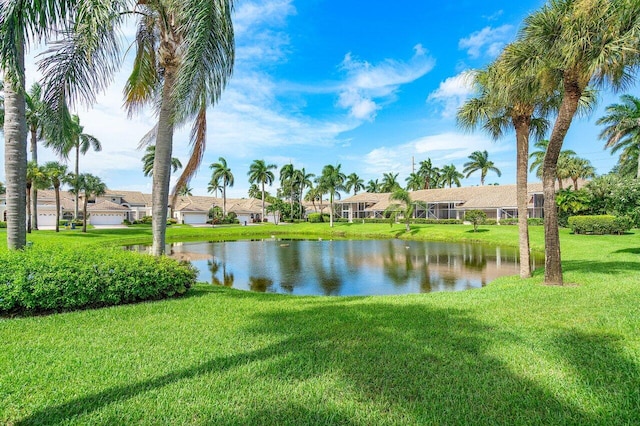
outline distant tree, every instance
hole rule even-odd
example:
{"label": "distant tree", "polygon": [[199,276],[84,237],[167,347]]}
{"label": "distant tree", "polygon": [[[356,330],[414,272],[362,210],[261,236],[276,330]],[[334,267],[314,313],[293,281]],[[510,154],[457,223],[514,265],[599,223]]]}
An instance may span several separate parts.
{"label": "distant tree", "polygon": [[280,191],[282,196],[289,199],[290,203],[290,207],[289,211],[291,212],[293,204],[294,193],[294,189],[295,183],[294,184],[295,174],[295,167],[290,163],[284,165],[280,170],[279,177],[281,186]]}
{"label": "distant tree", "polygon": [[275,164],[271,164],[267,165],[264,160],[254,160],[248,172],[249,179],[249,183],[260,183],[261,187],[262,201],[261,220],[264,221],[265,205],[265,184],[271,185],[275,178],[274,174],[271,170],[278,168]]}
{"label": "distant tree", "polygon": [[406,232],[410,232],[410,220],[413,216],[416,204],[421,205],[426,208],[426,204],[424,202],[412,200],[408,191],[400,188],[395,190],[390,196],[390,201],[398,201],[401,203],[393,203],[385,210],[385,214],[390,216],[392,223],[397,219],[398,215],[404,216]]}
{"label": "distant tree", "polygon": [[[142,158],[143,166],[143,172],[145,177],[153,176],[153,167],[155,159],[155,144],[147,146],[145,154]],[[182,168],[182,164],[178,158],[172,157],[171,160],[171,168],[174,173],[179,169]]]}
{"label": "distant tree", "polygon": [[458,187],[462,186],[460,180],[465,176],[459,172],[454,164],[450,164],[443,167],[441,170],[442,173],[441,178],[443,185],[447,185],[451,188],[454,183]]}
{"label": "distant tree", "polygon": [[423,189],[429,189],[437,186],[437,181],[439,180],[440,168],[433,166],[431,159],[426,159],[428,160],[421,161],[419,169],[417,173],[423,177],[424,183]]}
{"label": "distant tree", "polygon": [[105,194],[107,188],[100,178],[91,174],[84,173],[75,178],[77,185],[75,189],[77,195],[82,194],[83,202],[83,222],[82,233],[86,232],[87,224],[87,207],[88,199],[93,196],[100,196]]}
{"label": "distant tree", "polygon": [[379,193],[380,191],[380,184],[378,180],[378,179],[373,180],[373,179],[368,181],[366,187],[365,186],[365,191],[369,193]]}
{"label": "distant tree", "polygon": [[193,189],[187,185],[183,185],[177,192],[177,194],[180,196],[190,196],[194,195],[192,193]]}
{"label": "distant tree", "polygon": [[322,169],[322,173],[318,181],[318,186],[323,193],[329,193],[330,223],[330,227],[333,227],[334,212],[333,207],[334,196],[340,197],[338,190],[344,190],[344,183],[346,179],[345,174],[341,172],[341,166],[339,163],[337,166],[327,165]]}
{"label": "distant tree", "polygon": [[315,203],[317,202],[317,201],[321,203],[322,201],[322,189],[318,187],[311,186],[307,192],[304,198],[305,201],[310,201],[312,204],[315,212],[317,213],[317,208]]}
{"label": "distant tree", "polygon": [[260,199],[262,195],[260,189],[257,184],[251,184],[248,190],[248,196],[251,198]]}
{"label": "distant tree", "polygon": [[407,183],[406,189],[410,191],[414,191],[418,190],[423,189],[424,182],[424,178],[418,173],[411,173],[405,180]]}
{"label": "distant tree", "polygon": [[356,173],[350,173],[346,178],[344,186],[346,191],[349,192],[353,191],[354,195],[357,195],[358,191],[365,189],[364,182]]}
{"label": "distant tree", "polygon": [[226,186],[233,187],[234,183],[234,177],[231,170],[228,166],[226,161],[223,157],[219,157],[219,162],[211,164],[210,167],[213,171],[211,180],[221,182],[222,186],[223,204],[223,216],[226,217],[227,216],[226,205]]}
{"label": "distant tree", "polygon": [[47,181],[42,167],[38,166],[36,162],[30,160],[27,165],[26,184],[26,200],[27,228],[27,232],[30,233],[32,229],[32,224],[31,195],[33,189],[43,189],[47,187]]}
{"label": "distant tree", "polygon": [[578,179],[587,179],[595,177],[595,169],[589,160],[584,158],[574,157],[570,157],[567,161],[567,163],[564,168],[568,177],[572,179],[573,183],[573,189],[577,191],[578,189]]}
{"label": "distant tree", "polygon": [[628,94],[620,96],[622,103],[609,105],[605,110],[606,115],[597,120],[596,124],[605,126],[599,136],[602,139],[606,140],[605,148],[611,148],[612,154],[621,150],[627,158],[632,156],[636,158],[636,178],[640,179],[640,155],[637,154],[640,150],[640,98]]}
{"label": "distant tree", "polygon": [[57,162],[46,162],[43,167],[44,173],[51,186],[54,188],[55,196],[56,213],[55,232],[59,232],[60,210],[60,188],[63,182],[68,181],[68,174],[66,166]]}
{"label": "distant tree", "polygon": [[[531,172],[535,172],[538,178],[542,179],[544,159],[549,141],[547,140],[540,140],[533,145],[539,150],[532,152],[529,156],[530,160],[532,160],[529,170]],[[556,179],[558,180],[559,188],[562,189],[562,179],[568,178],[565,166],[569,157],[577,155],[573,150],[562,150],[560,153],[556,162],[556,169],[560,168],[560,171],[556,170]]]}
{"label": "distant tree", "polygon": [[464,219],[471,222],[474,228],[474,232],[477,232],[477,227],[481,224],[486,220],[487,216],[485,212],[481,210],[470,210],[465,212]]}
{"label": "distant tree", "polygon": [[4,182],[0,182],[0,195],[2,195],[6,193],[6,189],[3,183]]}
{"label": "distant tree", "polygon": [[495,172],[500,178],[501,172],[496,166],[495,168],[494,162],[488,159],[488,153],[485,149],[484,151],[476,151],[472,153],[469,157],[470,161],[464,164],[463,173],[466,173],[466,178],[469,178],[469,176],[477,171],[480,171],[481,175],[480,181],[482,186],[484,186],[485,179],[488,172],[491,171]]}
{"label": "distant tree", "polygon": [[383,174],[383,178],[380,190],[383,193],[393,192],[397,189],[401,188],[401,187],[397,180],[399,173],[388,172]]}

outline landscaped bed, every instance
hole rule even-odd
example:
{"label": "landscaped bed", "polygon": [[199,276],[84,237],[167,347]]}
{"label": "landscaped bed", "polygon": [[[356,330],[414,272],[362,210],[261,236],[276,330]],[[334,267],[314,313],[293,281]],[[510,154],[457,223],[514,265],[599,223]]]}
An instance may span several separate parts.
{"label": "landscaped bed", "polygon": [[[517,424],[640,424],[640,236],[637,232],[619,236],[572,235],[561,230],[566,287],[543,286],[541,269],[528,281],[513,277],[499,279],[482,289],[464,292],[357,298],[296,297],[245,292],[199,284],[182,298],[44,316],[0,319],[0,424],[426,424]],[[481,241],[502,245],[517,245],[517,226],[481,226],[476,234],[469,225],[414,225],[411,233],[404,233],[404,225],[366,224],[337,224],[331,231],[326,223],[279,226],[199,228],[179,227],[168,229],[168,240],[214,240],[286,233],[291,236],[398,238]],[[38,231],[29,237],[35,248],[60,245],[91,251],[91,247],[149,242],[150,229],[94,230],[87,233]],[[543,238],[541,227],[531,227],[532,247],[541,251]],[[0,240],[4,246],[5,232],[0,230]]]}

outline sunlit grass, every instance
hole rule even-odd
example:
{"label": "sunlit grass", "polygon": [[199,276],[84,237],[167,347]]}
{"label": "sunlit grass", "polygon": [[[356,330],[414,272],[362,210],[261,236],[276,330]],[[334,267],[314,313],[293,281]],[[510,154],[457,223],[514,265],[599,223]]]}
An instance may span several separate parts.
{"label": "sunlit grass", "polygon": [[[541,269],[529,281],[505,276],[482,289],[453,293],[368,297],[300,297],[252,293],[201,285],[181,299],[38,317],[0,320],[0,424],[330,424],[640,424],[640,236],[574,236],[563,230],[561,236],[566,281],[573,284],[563,287],[543,286]],[[488,232],[470,233],[471,227],[422,225],[412,234],[403,234],[403,226],[339,224],[331,231],[326,224],[168,229],[169,240],[259,237],[284,232],[299,236],[405,238],[445,240],[476,240],[514,247],[517,243],[517,227],[505,226],[484,227]],[[150,241],[150,228],[123,230],[93,230],[87,234],[39,231],[28,237],[36,244],[74,244],[86,246]],[[542,228],[532,227],[532,247],[542,250]]]}

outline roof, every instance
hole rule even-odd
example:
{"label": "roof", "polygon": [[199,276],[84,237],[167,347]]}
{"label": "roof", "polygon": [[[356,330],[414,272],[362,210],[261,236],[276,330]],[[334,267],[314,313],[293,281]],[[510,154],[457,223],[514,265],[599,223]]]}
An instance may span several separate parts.
{"label": "roof", "polygon": [[122,204],[137,205],[151,205],[152,201],[152,197],[151,194],[146,194],[139,191],[132,191],[112,190],[108,189],[103,196],[97,198],[101,199],[109,197],[122,197]]}
{"label": "roof", "polygon": [[130,209],[128,208],[112,202],[108,200],[103,200],[87,207],[87,210],[92,212],[103,211],[127,211]]}
{"label": "roof", "polygon": [[[262,201],[254,198],[249,198],[247,199],[227,199],[227,212],[233,212],[238,214],[262,213]],[[265,201],[265,209],[271,204]]]}

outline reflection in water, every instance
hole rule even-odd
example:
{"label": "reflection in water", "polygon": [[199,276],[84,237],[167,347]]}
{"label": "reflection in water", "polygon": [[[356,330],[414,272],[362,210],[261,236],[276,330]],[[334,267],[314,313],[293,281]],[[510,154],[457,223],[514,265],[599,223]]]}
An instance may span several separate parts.
{"label": "reflection in water", "polygon": [[[399,240],[343,241],[316,241],[296,240],[284,241],[272,238],[264,240],[250,241],[179,243],[167,247],[167,252],[180,259],[188,259],[200,270],[199,281],[253,291],[298,294],[333,295],[361,295],[415,293],[438,291],[454,291],[480,287],[500,276],[518,274],[518,249],[508,249],[465,243],[408,242]],[[543,259],[533,256],[533,264],[541,264]]]}

